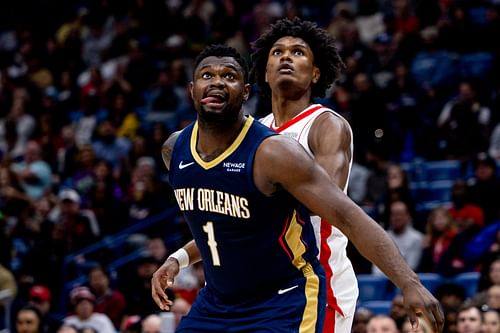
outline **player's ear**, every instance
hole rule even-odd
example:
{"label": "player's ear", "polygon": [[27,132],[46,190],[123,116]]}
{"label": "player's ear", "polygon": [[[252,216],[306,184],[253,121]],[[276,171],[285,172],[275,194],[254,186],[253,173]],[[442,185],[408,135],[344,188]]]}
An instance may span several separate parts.
{"label": "player's ear", "polygon": [[192,100],[193,98],[193,81],[190,81],[189,84],[189,89]]}
{"label": "player's ear", "polygon": [[243,100],[246,101],[248,100],[250,94],[251,86],[250,84],[245,84],[243,92]]}
{"label": "player's ear", "polygon": [[314,66],[313,70],[312,81],[315,85],[317,83],[320,77],[320,71],[318,67]]}

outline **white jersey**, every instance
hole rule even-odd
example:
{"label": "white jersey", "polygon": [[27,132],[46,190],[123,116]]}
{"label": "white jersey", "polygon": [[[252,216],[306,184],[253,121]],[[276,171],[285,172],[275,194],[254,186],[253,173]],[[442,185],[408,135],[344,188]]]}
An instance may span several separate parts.
{"label": "white jersey", "polygon": [[[329,305],[334,307],[343,317],[352,317],[355,310],[358,293],[358,289],[356,277],[351,263],[346,254],[346,248],[348,241],[347,237],[337,228],[324,221],[318,216],[311,216],[311,221],[315,229],[316,239],[319,251],[319,259],[325,270],[327,278],[333,291],[334,300],[328,299]],[[315,104],[310,106],[280,127],[276,127],[274,117],[272,113],[261,119],[261,123],[275,130],[296,140],[303,146],[310,156],[315,158],[309,146],[308,140],[310,130],[315,119],[321,114],[325,112],[329,112],[343,119],[339,114],[330,109],[319,104]],[[347,194],[347,186],[352,163],[353,142],[352,141],[352,131],[349,125],[349,131],[351,131],[350,156],[348,176],[344,190]]]}

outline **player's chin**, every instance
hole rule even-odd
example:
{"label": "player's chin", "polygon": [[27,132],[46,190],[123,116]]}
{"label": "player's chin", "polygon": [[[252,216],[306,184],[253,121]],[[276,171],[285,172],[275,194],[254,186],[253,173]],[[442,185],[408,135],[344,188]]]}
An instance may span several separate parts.
{"label": "player's chin", "polygon": [[225,102],[223,103],[211,103],[202,105],[202,108],[204,112],[209,113],[223,113],[226,107],[226,103]]}

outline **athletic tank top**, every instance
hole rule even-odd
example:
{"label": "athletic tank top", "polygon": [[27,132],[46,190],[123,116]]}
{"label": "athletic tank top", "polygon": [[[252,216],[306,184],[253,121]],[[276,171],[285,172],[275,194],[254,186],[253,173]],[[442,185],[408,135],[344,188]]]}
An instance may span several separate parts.
{"label": "athletic tank top", "polygon": [[[354,314],[358,292],[356,277],[351,263],[346,253],[346,249],[348,242],[347,237],[337,228],[331,225],[326,221],[322,220],[319,216],[311,216],[310,219],[315,231],[317,246],[319,250],[319,259],[326,272],[326,276],[328,281],[327,297],[329,305],[336,309],[336,311],[345,316],[349,316]],[[261,123],[281,134],[286,135],[298,141],[304,148],[313,159],[314,157],[313,153],[309,145],[308,139],[310,130],[315,119],[324,112],[329,112],[339,117],[343,117],[337,113],[330,109],[319,104],[315,104],[308,107],[289,121],[277,127],[272,113],[261,119]],[[347,193],[347,186],[352,163],[352,156],[349,165],[349,171],[345,187],[342,189]],[[349,126],[351,137],[350,147],[351,157],[353,152],[352,131]]]}
{"label": "athletic tank top", "polygon": [[264,196],[256,187],[253,178],[253,164],[256,151],[263,140],[277,133],[255,121],[252,117],[248,117],[240,133],[230,147],[215,159],[209,162],[203,161],[196,151],[197,135],[198,127],[196,122],[185,128],[180,134],[175,144],[170,164],[169,178],[179,206],[184,215],[201,254],[204,264],[206,287],[221,299],[227,302],[238,302],[258,297],[277,290],[287,281],[303,275],[302,271],[312,262],[317,263],[314,233],[307,214],[303,211],[299,212],[301,206],[291,195],[284,191],[269,197]]}

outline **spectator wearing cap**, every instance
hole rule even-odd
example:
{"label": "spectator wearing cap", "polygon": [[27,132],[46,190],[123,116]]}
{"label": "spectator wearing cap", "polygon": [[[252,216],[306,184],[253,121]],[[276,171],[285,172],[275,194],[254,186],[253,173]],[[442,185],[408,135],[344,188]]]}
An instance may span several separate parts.
{"label": "spectator wearing cap", "polygon": [[56,224],[62,227],[62,231],[66,233],[69,251],[76,251],[97,241],[100,234],[100,229],[94,213],[89,210],[85,210],[81,209],[81,198],[76,190],[69,188],[65,188],[60,191],[58,195],[58,205],[51,213],[49,218]]}
{"label": "spectator wearing cap", "polygon": [[498,204],[498,199],[500,196],[500,181],[497,177],[497,166],[495,160],[486,153],[484,152],[478,154],[473,161],[474,175],[472,182],[468,184],[468,190],[470,202],[477,205],[483,209],[484,213],[485,224],[490,224],[500,219],[500,208]]}
{"label": "spectator wearing cap", "polygon": [[98,265],[92,268],[91,268],[88,274],[89,284],[90,289],[96,297],[95,310],[97,312],[106,314],[111,320],[117,329],[118,329],[123,317],[126,306],[125,298],[121,292],[110,287],[110,278],[108,273],[102,266]]}
{"label": "spectator wearing cap", "polygon": [[70,301],[73,306],[73,310],[74,314],[64,318],[64,325],[72,325],[80,330],[86,327],[91,327],[98,333],[115,333],[117,332],[108,316],[104,314],[95,312],[95,297],[87,287],[81,286],[73,289],[70,293]]}
{"label": "spectator wearing cap", "polygon": [[394,76],[394,69],[396,64],[395,51],[393,44],[393,40],[392,36],[385,32],[384,32],[377,35],[372,43],[371,48],[373,50],[374,58],[370,63],[368,70],[372,77],[377,88],[383,89],[387,87],[389,82]]}
{"label": "spectator wearing cap", "polygon": [[52,297],[49,288],[43,285],[35,285],[30,288],[29,295],[29,299],[28,304],[29,304],[35,307],[40,311],[42,318],[42,326],[41,331],[45,333],[49,333],[57,331],[61,325],[61,321],[51,311],[51,301]]}

